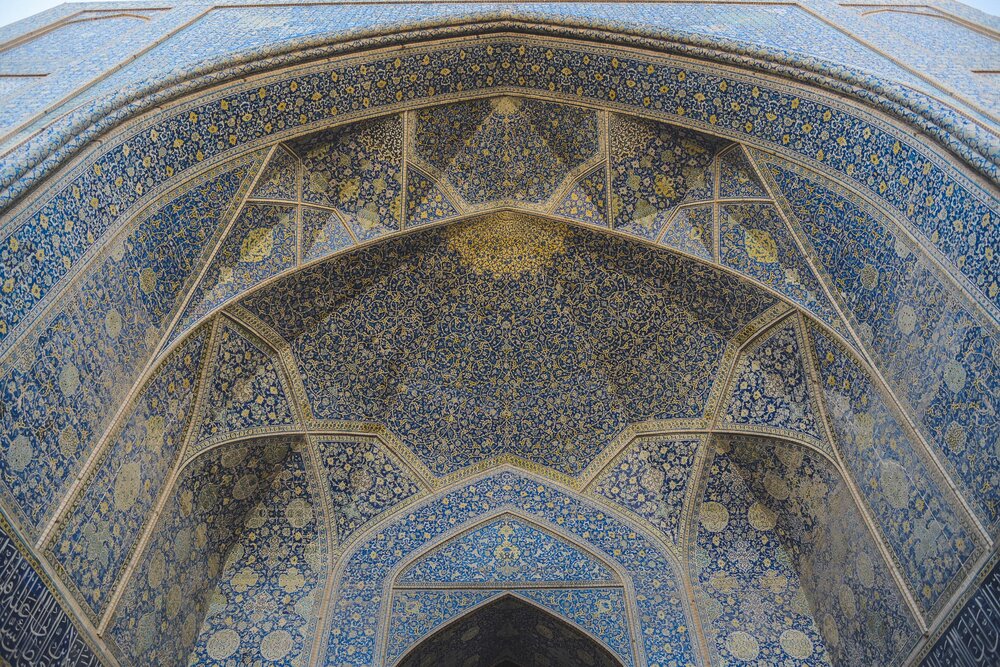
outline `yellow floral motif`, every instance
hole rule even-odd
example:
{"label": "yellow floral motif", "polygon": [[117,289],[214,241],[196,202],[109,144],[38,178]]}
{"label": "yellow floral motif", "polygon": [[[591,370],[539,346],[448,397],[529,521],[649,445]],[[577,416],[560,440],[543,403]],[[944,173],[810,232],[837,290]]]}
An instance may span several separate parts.
{"label": "yellow floral motif", "polygon": [[272,253],[274,242],[273,233],[273,229],[269,227],[259,227],[250,230],[242,242],[240,250],[240,259],[242,262],[253,263],[259,262],[267,258]]}
{"label": "yellow floral motif", "polygon": [[490,273],[495,277],[510,276],[519,277],[525,274],[533,274],[550,265],[552,259],[565,251],[567,237],[569,232],[565,225],[505,212],[489,216],[486,220],[478,220],[454,226],[447,231],[449,249],[459,254],[463,264],[478,274]]}
{"label": "yellow floral motif", "polygon": [[762,263],[775,263],[777,260],[777,245],[770,233],[765,230],[755,229],[747,229],[744,241],[746,251],[750,257]]}

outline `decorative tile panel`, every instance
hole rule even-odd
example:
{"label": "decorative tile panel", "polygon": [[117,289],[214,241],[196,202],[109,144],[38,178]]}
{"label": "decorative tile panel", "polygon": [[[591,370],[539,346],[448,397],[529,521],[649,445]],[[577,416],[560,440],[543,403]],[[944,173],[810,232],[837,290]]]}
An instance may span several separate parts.
{"label": "decorative tile panel", "polygon": [[194,450],[200,449],[211,441],[235,432],[294,425],[295,421],[291,406],[280,376],[280,363],[275,352],[251,333],[227,319],[223,319],[217,336],[218,342],[213,359],[213,366],[205,391],[200,423],[195,437]]}
{"label": "decorative tile panel", "polygon": [[737,204],[725,204],[720,207],[720,256],[723,264],[752,277],[771,287],[811,312],[833,327],[840,327],[840,319],[775,206],[767,203],[741,203]]}
{"label": "decorative tile panel", "polygon": [[299,198],[300,166],[298,159],[288,151],[279,146],[275,151],[265,167],[251,195],[252,198],[297,202]]}
{"label": "decorative tile panel", "polygon": [[737,146],[719,155],[719,197],[723,199],[732,198],[769,198],[754,169],[741,146]]}
{"label": "decorative tile panel", "polygon": [[996,532],[1000,527],[1000,452],[995,445],[1000,441],[1000,409],[996,400],[1000,392],[1000,342],[996,328],[978,320],[968,302],[940,277],[925,254],[905,241],[884,218],[860,201],[835,188],[830,182],[801,173],[786,163],[772,160],[765,166],[787,200],[823,266],[832,277],[834,287],[856,320],[860,337],[874,351],[881,370],[912,409],[912,413],[986,523]]}
{"label": "decorative tile panel", "polygon": [[408,567],[398,578],[398,583],[409,584],[424,582],[470,583],[509,582],[535,582],[612,581],[616,576],[593,557],[563,540],[514,518],[502,518],[449,542]]}
{"label": "decorative tile panel", "polygon": [[294,266],[296,261],[296,210],[292,205],[246,204],[218,249],[200,283],[193,293],[178,326],[179,333],[199,320],[215,308],[271,276]]}
{"label": "decorative tile panel", "polygon": [[207,329],[195,332],[162,363],[122,418],[123,426],[112,435],[96,468],[86,479],[78,497],[54,531],[54,538],[44,551],[65,582],[75,594],[84,610],[95,622],[105,609],[115,585],[183,446],[193,410],[200,366],[206,345]]}
{"label": "decorative tile panel", "polygon": [[789,319],[755,342],[739,356],[728,400],[721,420],[722,426],[739,425],[756,425],[789,430],[802,434],[822,443],[828,449],[829,445],[814,411],[814,400],[806,374],[795,319]]}
{"label": "decorative tile panel", "polygon": [[330,609],[332,630],[325,659],[335,664],[368,665],[374,657],[378,611],[387,601],[382,596],[385,579],[405,555],[420,550],[425,544],[490,512],[510,508],[522,511],[562,530],[603,553],[613,554],[623,569],[631,576],[636,594],[640,632],[649,664],[685,664],[694,661],[678,580],[667,557],[641,532],[580,499],[553,488],[543,482],[508,472],[501,472],[447,492],[412,509],[404,516],[386,525],[344,556],[344,570]]}
{"label": "decorative tile panel", "polygon": [[358,239],[366,240],[400,229],[402,220],[402,146],[403,124],[400,116],[390,116],[312,135],[289,144],[304,162],[305,170],[302,196],[305,202],[333,207],[342,213]]}
{"label": "decorative tile panel", "polygon": [[289,454],[290,440],[229,443],[207,452],[190,462],[181,472],[147,545],[112,617],[109,634],[117,646],[119,659],[128,664],[153,666],[186,664],[195,646],[198,631],[229,550],[243,530],[244,517],[258,501]]}
{"label": "decorative tile panel", "polygon": [[421,232],[310,268],[249,297],[243,304],[291,343],[316,418],[383,423],[434,472],[442,475],[505,452],[576,475],[629,423],[645,420],[701,416],[725,344],[754,318],[775,304],[771,298],[719,271],[670,254],[583,230],[521,216],[488,216],[472,222]]}
{"label": "decorative tile panel", "polygon": [[97,654],[88,643],[85,633],[78,629],[71,614],[65,610],[53,590],[51,582],[41,573],[39,564],[13,534],[9,525],[0,517],[0,586],[0,634],[4,639],[0,652],[0,659],[11,665],[34,665],[38,667],[55,667],[66,665],[77,667],[98,667],[102,664]]}
{"label": "decorative tile panel", "polygon": [[982,539],[940,476],[921,452],[922,445],[915,440],[886,403],[871,379],[846,350],[815,328],[810,333],[818,360],[825,402],[839,450],[870,507],[922,612],[933,617],[962,582],[971,567],[983,551]]}
{"label": "decorative tile panel", "polygon": [[731,437],[731,459],[762,509],[773,513],[776,533],[798,576],[809,601],[832,663],[836,665],[898,665],[903,663],[920,636],[917,624],[844,480],[828,460],[800,446],[760,437]]}
{"label": "decorative tile panel", "polygon": [[756,498],[741,477],[725,443],[717,442],[718,451],[709,468],[709,477],[699,509],[696,548],[692,569],[699,595],[702,620],[707,625],[715,654],[722,664],[784,664],[831,665],[830,660],[801,581],[775,531],[776,515],[765,499]]}
{"label": "decorative tile panel", "polygon": [[413,227],[437,221],[458,215],[458,211],[450,199],[431,178],[410,164],[407,171],[407,209],[406,226]]}
{"label": "decorative tile panel", "polygon": [[207,665],[260,664],[307,665],[315,633],[326,570],[330,565],[319,493],[308,472],[305,453],[300,444],[295,444],[284,460],[271,468],[273,475],[269,484],[262,484],[254,506],[250,509],[231,550],[216,562],[219,569],[214,589],[207,598],[207,610],[189,659],[189,664]]}
{"label": "decorative tile panel", "polygon": [[607,225],[607,181],[606,167],[602,164],[578,180],[555,209],[554,213],[577,221],[604,226]]}
{"label": "decorative tile panel", "polygon": [[[491,604],[505,605],[510,598],[499,599],[504,594],[498,590],[403,590],[394,592],[389,627],[390,642],[387,651],[389,665],[418,645],[421,640],[442,628],[446,623],[457,620],[455,625],[465,625],[464,615],[475,616],[487,613]],[[608,646],[626,667],[633,666],[632,649],[626,617],[623,592],[621,588],[547,588],[518,590],[518,597],[532,602],[558,619],[571,622]],[[513,652],[519,651],[514,644],[530,640],[525,636],[501,636],[510,643],[506,650]],[[545,618],[546,614],[541,614],[530,605],[523,605],[529,617]],[[487,606],[469,613],[470,609],[488,602]],[[547,650],[566,651],[566,647],[552,647]],[[408,656],[403,664],[412,663],[413,658]],[[523,623],[512,617],[508,622]],[[551,643],[555,637],[546,637]],[[542,627],[550,627],[550,621]]]}
{"label": "decorative tile panel", "polygon": [[330,493],[339,543],[344,545],[371,520],[417,494],[420,490],[411,473],[374,438],[344,436],[340,438],[324,437],[316,440],[316,450],[330,488]]}
{"label": "decorative tile panel", "polygon": [[[38,325],[0,365],[0,485],[7,507],[18,509],[25,529],[36,532],[61,496],[79,464],[87,458],[163,333],[201,256],[217,233],[230,206],[250,172],[250,165],[244,161],[198,179],[138,223],[127,235],[120,237]],[[74,236],[62,235],[63,242],[75,244]],[[35,247],[41,256],[46,254],[41,245]],[[3,305],[4,314],[17,312]]]}
{"label": "decorative tile panel", "polygon": [[479,590],[445,589],[441,590],[393,590],[388,631],[388,642],[386,648],[386,664],[392,664],[416,646],[423,639],[446,624],[460,617],[474,607],[479,606],[492,599],[497,599],[503,596],[502,590],[483,589]]}
{"label": "decorative tile panel", "polygon": [[505,96],[426,108],[415,113],[413,155],[451,185],[466,202],[473,205],[508,202],[540,205],[549,200],[559,185],[596,155],[600,147],[598,114],[594,110],[524,98]]}
{"label": "decorative tile panel", "polygon": [[660,530],[667,539],[676,542],[680,531],[680,522],[700,442],[698,438],[678,436],[642,437],[630,445],[626,452],[595,481],[593,488],[594,493],[630,510]]}
{"label": "decorative tile panel", "polygon": [[714,246],[714,208],[712,204],[707,205],[684,207],[676,211],[659,241],[663,245],[679,250],[709,261],[714,261]]}
{"label": "decorative tile panel", "polygon": [[334,253],[354,244],[354,240],[338,214],[328,210],[306,207],[302,207],[302,241],[303,261],[315,260]]}
{"label": "decorative tile panel", "polygon": [[655,239],[676,206],[682,203],[713,199],[714,182],[712,166],[714,155],[725,143],[720,139],[675,126],[614,114],[610,122],[611,196],[611,215],[613,228],[651,240]]}

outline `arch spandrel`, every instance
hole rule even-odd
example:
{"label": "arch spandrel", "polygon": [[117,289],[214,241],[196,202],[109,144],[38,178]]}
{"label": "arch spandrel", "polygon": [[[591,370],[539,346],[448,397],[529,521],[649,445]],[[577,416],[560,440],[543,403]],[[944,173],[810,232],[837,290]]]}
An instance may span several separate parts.
{"label": "arch spandrel", "polygon": [[[997,207],[989,151],[940,114],[936,125],[895,105],[869,94],[870,106],[832,95],[803,69],[788,79],[650,52],[511,32],[335,58],[200,92],[114,129],[75,162],[18,201],[4,222],[1,260],[14,269],[2,287],[2,416],[13,439],[0,458],[0,475],[59,451],[54,475],[13,491],[1,504],[42,554],[56,590],[100,648],[129,663],[139,628],[119,629],[120,615],[161,537],[158,515],[184,487],[183,471],[243,438],[280,430],[302,437],[320,479],[307,504],[324,521],[336,567],[377,527],[505,464],[538,472],[537,483],[580,489],[589,503],[638,527],[676,559],[672,615],[689,613],[683,642],[658,625],[656,642],[685,646],[692,662],[756,653],[843,664],[882,654],[904,663],[918,633],[934,629],[972,580],[998,526],[990,483],[1000,465],[987,452],[995,420],[997,278],[991,268]],[[798,480],[825,466],[825,500],[782,501],[791,519],[772,528],[787,574],[767,575],[766,591],[803,576],[790,607],[801,628],[759,627],[750,607],[718,610],[701,556],[699,494],[741,491],[750,508],[775,474]],[[267,659],[342,649],[337,630],[265,628],[240,615],[258,555],[236,556],[207,586],[216,588],[197,637],[186,620],[164,651],[193,646],[206,660],[258,652]],[[170,412],[152,386],[206,327],[219,337],[248,323],[243,343],[193,362],[192,379],[168,390],[194,406],[162,453],[130,430],[151,411]],[[775,464],[762,455],[720,450],[706,469],[702,444],[713,431],[734,439],[768,435],[798,442],[809,465]],[[389,270],[362,272],[321,312],[307,312],[323,299],[289,287],[329,269],[391,256]],[[332,571],[320,568],[301,599],[286,590],[301,578],[257,579],[297,600],[285,612],[300,617],[338,615]],[[684,299],[697,301],[718,362],[696,381],[689,308],[660,317]],[[462,449],[451,399],[484,427],[471,463],[449,469],[446,455]],[[585,236],[594,248],[627,248],[611,261],[582,260],[546,283],[537,267],[560,263]],[[436,234],[460,259],[444,272],[453,282],[421,280],[414,266],[441,260],[417,245]],[[807,573],[864,554],[887,586],[874,592],[869,571],[809,583]],[[480,277],[515,281],[530,274],[532,288],[466,309]],[[593,293],[595,308],[568,307],[566,295],[613,266],[618,275]],[[104,511],[104,485],[129,500],[133,467],[149,461],[135,505]],[[349,343],[309,352],[303,338],[325,328],[356,332]],[[495,406],[473,398],[491,372],[516,388]],[[977,166],[985,180],[912,131],[921,126]],[[507,316],[548,288],[536,322]],[[262,553],[275,549],[285,525],[264,546],[251,531],[232,538]],[[712,625],[727,614],[750,624],[735,639]],[[439,419],[438,429],[398,427],[417,413]],[[504,426],[527,418],[542,425],[530,438]],[[150,588],[144,601],[170,612],[173,599]],[[852,551],[816,555],[840,533]],[[436,146],[460,139],[443,163],[422,142]],[[669,346],[671,375],[648,373]],[[873,592],[883,609],[844,602]],[[642,255],[645,270],[623,270],[626,254]],[[868,533],[823,517],[842,511]],[[519,379],[515,368],[534,354],[541,361]],[[698,394],[687,411],[664,397]],[[332,362],[329,371],[306,368],[309,355]],[[500,335],[475,336],[496,314]],[[200,187],[207,197],[187,207],[181,199]],[[54,166],[86,133],[51,154]],[[788,307],[797,325],[770,324]],[[715,468],[738,471],[719,489]],[[299,310],[305,325],[295,328],[283,309]],[[366,655],[368,639],[359,637],[351,655]],[[98,545],[94,559],[78,557],[87,544]],[[454,288],[435,302],[435,283]],[[26,173],[34,157],[6,173]],[[508,179],[498,164],[520,165]],[[412,441],[433,432],[424,451]],[[110,350],[123,335],[133,347]]]}

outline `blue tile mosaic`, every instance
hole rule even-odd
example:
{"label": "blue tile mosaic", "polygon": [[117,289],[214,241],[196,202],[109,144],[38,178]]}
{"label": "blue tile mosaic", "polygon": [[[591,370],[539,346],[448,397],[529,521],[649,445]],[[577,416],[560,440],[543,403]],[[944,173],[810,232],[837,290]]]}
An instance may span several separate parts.
{"label": "blue tile mosaic", "polygon": [[[249,163],[244,161],[197,180],[140,221],[128,234],[120,237],[32,332],[0,365],[0,458],[0,486],[7,506],[18,512],[24,529],[35,533],[61,495],[78,465],[87,458],[155,346],[178,306],[199,258],[219,231],[221,220],[249,174]],[[71,235],[62,237],[64,242],[74,244]],[[16,313],[3,307],[4,314]]]}
{"label": "blue tile mosaic", "polygon": [[670,540],[676,543],[681,531],[680,523],[700,443],[698,438],[680,436],[642,437],[628,447],[625,453],[594,481],[593,490],[595,494],[628,509],[657,528]]}
{"label": "blue tile mosaic", "polygon": [[434,222],[458,215],[458,211],[452,202],[435,181],[415,167],[408,165],[407,170],[407,207],[406,226],[413,227]]}
{"label": "blue tile mosaic", "polygon": [[958,505],[958,499],[947,490],[946,483],[921,452],[921,446],[904,427],[867,374],[850,353],[817,329],[811,329],[810,333],[819,367],[826,409],[838,448],[869,506],[922,612],[930,616],[938,612],[961,583],[976,560],[984,552],[982,539],[970,519]]}
{"label": "blue tile mosaic", "polygon": [[771,287],[806,309],[834,328],[841,328],[840,318],[824,292],[819,280],[809,265],[775,206],[768,203],[723,204],[720,208],[720,256],[722,264],[752,277]]}
{"label": "blue tile mosaic", "polygon": [[715,252],[714,209],[713,205],[709,205],[684,207],[677,210],[663,232],[659,242],[664,245],[690,254],[709,261],[714,259]]}
{"label": "blue tile mosaic", "polygon": [[951,475],[994,533],[1000,529],[1000,451],[994,446],[1000,439],[997,398],[1000,393],[1000,343],[996,328],[977,320],[969,303],[941,278],[921,251],[906,242],[885,218],[825,180],[801,173],[785,163],[771,160],[766,167],[783,194],[822,264],[831,277],[833,286],[853,316],[860,336],[875,354],[878,365],[950,468]]}
{"label": "blue tile mosaic", "polygon": [[299,186],[301,178],[301,166],[297,157],[282,147],[278,147],[268,162],[260,176],[251,195],[252,198],[297,202],[299,198]]}
{"label": "blue tile mosaic", "polygon": [[167,357],[133,402],[119,431],[113,434],[95,469],[86,478],[79,495],[60,521],[45,552],[61,577],[74,593],[86,613],[95,621],[106,609],[115,584],[125,565],[184,445],[193,411],[201,364],[207,344],[207,332],[204,328],[194,333]]}
{"label": "blue tile mosaic", "polygon": [[502,472],[466,484],[429,500],[388,524],[345,555],[344,567],[331,608],[331,628],[325,660],[336,664],[366,665],[372,662],[379,637],[376,629],[379,608],[390,602],[383,597],[383,587],[392,570],[407,554],[417,552],[434,539],[463,526],[492,511],[515,509],[561,530],[601,552],[612,555],[631,577],[636,594],[640,632],[649,664],[680,665],[695,661],[677,577],[669,559],[641,532],[587,502],[560,491],[543,482],[512,473]]}
{"label": "blue tile mosaic", "polygon": [[597,112],[578,107],[507,96],[433,107],[416,112],[412,156],[428,167],[430,173],[448,182],[466,203],[477,205],[504,202],[538,204],[548,201],[562,183],[598,153],[600,143],[598,135],[600,123]]}
{"label": "blue tile mosaic", "polygon": [[[726,130],[752,134],[779,147],[789,147],[811,158],[821,155],[823,162],[852,178],[905,215],[937,245],[973,284],[994,300],[1000,299],[1000,285],[985,266],[995,244],[988,233],[973,233],[960,240],[938,216],[933,197],[913,196],[910,192],[954,192],[955,220],[983,221],[987,225],[996,214],[988,197],[955,171],[870,119],[860,119],[841,109],[734,77],[724,79],[699,71],[649,65],[639,60],[592,58],[589,53],[510,45],[502,48],[480,44],[475,49],[427,55],[427,66],[436,83],[419,95],[450,93],[461,76],[463,91],[497,84],[496,75],[517,74],[519,87],[548,89],[606,100],[610,81],[625,76],[628,82],[645,84],[619,87],[615,102],[626,107],[669,111],[699,122],[720,123]],[[123,187],[99,198],[94,211],[80,210],[87,227],[95,210],[101,217],[124,209],[150,187],[223,150],[303,118],[330,117],[329,99],[316,86],[337,86],[340,91],[356,90],[353,77],[371,78],[372,72],[395,71],[412,63],[394,60],[350,66],[331,77],[280,83],[239,93],[218,103],[193,107],[153,132],[159,144],[170,138],[169,160],[139,166],[150,154],[140,147],[152,136],[145,133],[115,147],[97,163],[98,173],[88,169],[70,191],[65,189],[61,207],[75,207],[74,190],[85,200],[104,191],[101,183],[110,174],[141,173],[148,182],[141,187]],[[295,99],[274,112],[288,115],[265,122],[246,112],[224,142],[220,128],[228,127],[229,114],[279,94]],[[613,68],[621,74],[579,81],[576,76],[562,76],[566,81],[549,80],[561,65],[572,73],[590,71],[580,63],[585,58],[595,66]],[[372,92],[366,103],[372,107],[395,102],[397,89],[384,78],[363,88]],[[754,122],[745,115],[745,106],[766,107],[768,120],[790,112],[814,119],[807,122]],[[857,160],[847,148],[859,134],[878,151],[868,160]],[[880,181],[873,171],[889,165],[908,189],[901,193],[894,182]],[[510,63],[545,59],[550,50],[554,67],[531,71]],[[11,265],[32,264],[32,251],[10,251],[0,243],[0,253],[13,252]],[[36,226],[44,215],[48,220],[59,211],[50,207],[34,217]],[[423,55],[413,54],[412,64],[423,61]],[[823,138],[845,139],[835,145]],[[642,93],[660,90],[658,97]],[[756,100],[752,106],[737,101]]]}
{"label": "blue tile mosaic", "polygon": [[607,177],[605,165],[600,165],[577,181],[554,210],[554,214],[581,222],[604,226],[607,225]]}
{"label": "blue tile mosaic", "polygon": [[294,266],[296,262],[296,209],[291,206],[252,203],[246,205],[238,216],[214,255],[211,263],[191,297],[179,322],[176,336],[200,320],[213,309],[270,277]]}
{"label": "blue tile mosaic", "polygon": [[302,219],[302,249],[303,261],[310,261],[321,258],[353,245],[355,241],[338,214],[329,210],[306,207],[302,207],[301,213]]}
{"label": "blue tile mosaic", "polygon": [[[516,216],[492,216],[440,230],[428,230],[308,269],[248,298],[243,304],[291,343],[316,418],[383,423],[436,474],[446,474],[505,452],[576,475],[629,423],[651,419],[701,416],[725,343],[775,301],[719,271],[661,252],[559,224]],[[332,350],[353,350],[349,360]]]}
{"label": "blue tile mosaic", "polygon": [[317,134],[288,144],[304,163],[303,201],[335,208],[343,215],[358,239],[367,240],[401,228],[403,214],[402,207],[403,186],[402,179],[403,123],[400,116],[391,116]]}
{"label": "blue tile mosaic", "polygon": [[340,545],[346,545],[355,534],[380,515],[417,494],[420,490],[412,474],[375,438],[345,436],[340,438],[326,437],[317,439],[315,446],[318,458],[325,475],[334,514],[333,521],[337,531],[337,539]]}
{"label": "blue tile mosaic", "polygon": [[654,241],[678,204],[713,199],[714,193],[713,158],[724,143],[720,139],[675,126],[615,114],[611,117],[609,129],[609,144],[611,179],[611,218],[613,227]]}
{"label": "blue tile mosaic", "polygon": [[782,547],[788,555],[807,597],[831,662],[836,665],[902,665],[919,637],[917,624],[844,480],[829,460],[798,445],[756,436],[741,436],[730,439],[731,459],[756,500],[775,514],[775,531]]}
{"label": "blue tile mosaic", "polygon": [[326,570],[330,565],[319,491],[309,473],[304,448],[295,443],[284,460],[271,468],[273,474],[269,484],[262,483],[255,505],[249,511],[231,550],[218,562],[218,574],[213,589],[207,597],[207,608],[188,660],[190,664],[207,665],[260,664],[307,665],[315,633]]}
{"label": "blue tile mosaic", "polygon": [[757,175],[745,152],[739,145],[719,155],[718,159],[719,177],[719,189],[718,196],[723,199],[735,198],[770,198]]}
{"label": "blue tile mosaic", "polygon": [[259,432],[294,425],[295,421],[291,405],[281,378],[280,363],[275,352],[253,334],[224,318],[217,334],[217,343],[201,406],[200,421],[191,450],[199,450],[212,441],[243,431]]}
{"label": "blue tile mosaic", "polygon": [[186,664],[194,649],[199,627],[231,549],[245,530],[244,519],[260,501],[289,453],[291,443],[288,439],[227,444],[204,453],[186,465],[182,471],[159,518],[151,539],[141,556],[109,624],[109,635],[116,646],[119,659],[128,664],[156,666]]}
{"label": "blue tile mosaic", "polygon": [[[633,666],[632,649],[626,617],[623,591],[619,588],[589,588],[585,589],[547,588],[518,590],[516,594],[521,599],[533,602],[541,609],[564,621],[568,621],[600,640],[611,649],[625,667]],[[394,592],[389,627],[390,640],[386,654],[390,665],[408,652],[423,639],[443,626],[469,613],[470,609],[501,598],[502,592],[494,590],[402,590]],[[513,643],[522,640],[512,635],[506,638]],[[552,647],[557,651],[566,647]],[[550,643],[555,637],[548,637]]]}
{"label": "blue tile mosaic", "polygon": [[40,667],[55,667],[63,665],[72,665],[80,667],[99,667],[102,663],[98,653],[90,646],[86,633],[78,629],[71,614],[65,611],[52,589],[51,582],[40,573],[38,562],[13,534],[9,525],[0,518],[0,578],[0,636],[4,637],[0,649],[0,659],[13,667],[33,665]]}
{"label": "blue tile mosaic", "polygon": [[616,576],[593,557],[561,539],[514,518],[502,518],[453,540],[425,556],[402,572],[397,581],[406,584],[429,582],[463,583],[536,582],[612,581]]}
{"label": "blue tile mosaic", "polygon": [[766,502],[756,498],[741,477],[725,442],[716,441],[717,452],[710,464],[708,479],[698,511],[698,523],[692,574],[699,591],[702,620],[708,627],[716,658],[721,664],[771,664],[830,665],[830,659],[802,583],[775,531],[776,513]]}
{"label": "blue tile mosaic", "polygon": [[815,400],[807,378],[795,319],[788,319],[752,343],[751,347],[743,352],[738,359],[728,398],[720,422],[723,426],[752,425],[783,429],[807,436],[820,443],[829,452],[829,445],[814,410]]}

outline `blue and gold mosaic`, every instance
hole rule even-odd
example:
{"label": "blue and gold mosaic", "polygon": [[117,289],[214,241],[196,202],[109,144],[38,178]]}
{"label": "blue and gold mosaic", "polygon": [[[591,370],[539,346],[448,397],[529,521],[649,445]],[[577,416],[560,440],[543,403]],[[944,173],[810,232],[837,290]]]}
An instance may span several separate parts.
{"label": "blue and gold mosaic", "polygon": [[200,422],[193,443],[193,450],[201,449],[209,442],[240,431],[273,429],[294,424],[295,420],[280,374],[278,357],[265,343],[229,320],[223,319],[217,334],[217,342],[206,387]]}
{"label": "blue and gold mosaic", "polygon": [[332,437],[317,438],[315,445],[320,464],[324,471],[332,503],[338,542],[342,545],[348,543],[353,536],[373,519],[417,494],[420,490],[411,473],[375,438],[353,437],[332,438]]}
{"label": "blue and gold mosaic", "polygon": [[72,474],[94,449],[117,409],[178,308],[198,261],[220,230],[230,206],[248,177],[251,165],[243,161],[194,182],[118,239],[34,330],[0,364],[0,481],[7,506],[18,513],[26,530],[37,531],[64,492]]}
{"label": "blue and gold mosaic", "polygon": [[609,130],[611,183],[611,216],[613,228],[648,239],[655,239],[678,204],[712,199],[714,191],[713,160],[716,153],[724,144],[720,139],[678,127],[615,114],[611,117]]}
{"label": "blue and gold mosaic", "polygon": [[182,331],[218,306],[275,274],[293,267],[296,261],[296,211],[294,207],[268,204],[247,204],[239,215],[215,254],[209,267],[195,290],[180,322],[178,331]]}
{"label": "blue and gold mosaic", "polygon": [[810,311],[831,326],[838,327],[841,319],[823,291],[818,279],[806,261],[775,206],[764,203],[723,204],[720,208],[720,257],[722,264],[757,279]]}
{"label": "blue and gold mosaic", "polygon": [[433,664],[438,667],[465,667],[467,661],[477,664],[486,664],[499,659],[502,665],[506,659],[514,664],[533,665],[583,664],[593,667],[621,667],[621,663],[604,647],[572,625],[532,604],[526,603],[520,597],[506,596],[491,602],[456,621],[420,644],[399,663],[400,667],[416,667]]}
{"label": "blue and gold mosaic", "polygon": [[775,531],[777,515],[766,499],[756,497],[743,480],[725,441],[716,441],[717,451],[710,464],[708,480],[699,506],[693,570],[701,600],[700,605],[703,621],[709,626],[716,659],[723,664],[768,664],[831,665],[824,642],[812,613],[806,591]]}
{"label": "blue and gold mosaic", "polygon": [[677,542],[681,529],[681,520],[700,443],[698,438],[679,436],[641,437],[595,481],[593,488],[595,494],[628,509],[657,528],[672,542]]}
{"label": "blue and gold mosaic", "polygon": [[686,206],[677,210],[661,235],[660,242],[664,245],[690,254],[706,260],[713,261],[715,254],[714,210],[712,204],[697,206]]}
{"label": "blue and gold mosaic", "polygon": [[581,222],[603,226],[607,224],[607,177],[605,165],[600,165],[577,181],[554,210],[554,214]]}
{"label": "blue and gold mosaic", "polygon": [[873,381],[848,351],[815,328],[810,333],[818,363],[826,407],[838,448],[867,502],[922,612],[934,616],[983,552],[982,538],[939,475],[921,452],[921,445],[901,423],[897,413],[887,404]]}
{"label": "blue and gold mosaic", "polygon": [[346,128],[319,133],[289,144],[304,164],[303,201],[335,208],[342,214],[358,239],[367,240],[401,228],[403,187],[402,177],[403,124],[400,116],[389,117],[356,124]]}
{"label": "blue and gold mosaic", "polygon": [[299,160],[290,152],[279,146],[274,152],[258,179],[253,191],[251,197],[261,199],[295,202],[299,201],[300,165]]}
{"label": "blue and gold mosaic", "polygon": [[306,454],[300,443],[293,443],[284,460],[270,467],[270,480],[262,478],[259,491],[230,550],[216,561],[217,573],[214,588],[206,597],[206,611],[188,660],[199,665],[268,664],[298,665],[307,663],[315,632],[326,569],[330,566],[319,492],[308,472]]}
{"label": "blue and gold mosaic", "polygon": [[[316,418],[383,423],[435,473],[446,474],[505,452],[576,475],[629,423],[652,419],[701,416],[726,342],[775,301],[726,274],[669,254],[533,218],[493,216],[441,230],[429,230],[310,268],[246,299],[243,304],[291,343]],[[340,356],[336,350],[352,350],[349,358]]]}
{"label": "blue and gold mosaic", "polygon": [[115,611],[109,628],[120,658],[129,663],[160,666],[184,664],[193,653],[200,626],[228,553],[244,530],[244,518],[265,494],[271,479],[289,454],[290,442],[286,440],[230,443],[206,452],[186,465],[173,488],[147,545]]}
{"label": "blue and gold mosaic", "polygon": [[751,436],[731,438],[731,458],[747,486],[758,500],[775,514],[775,532],[789,557],[808,599],[831,661],[834,665],[898,665],[903,663],[919,635],[916,622],[844,480],[828,460],[802,447],[775,440]]}
{"label": "blue and gold mosaic", "polygon": [[821,443],[828,451],[829,447],[815,412],[814,400],[806,373],[796,325],[794,319],[787,319],[751,345],[738,359],[730,392],[721,420],[721,425],[755,425],[787,430],[807,436]]}
{"label": "blue and gold mosaic", "polygon": [[453,540],[416,562],[401,573],[397,581],[409,585],[428,582],[467,583],[483,583],[513,581],[523,582],[584,581],[610,582],[616,578],[606,567],[576,547],[539,529],[513,518],[502,518]]}
{"label": "blue and gold mosaic", "polygon": [[376,628],[379,609],[390,602],[381,594],[386,580],[406,554],[418,552],[432,541],[493,511],[512,509],[552,525],[601,553],[614,555],[622,569],[630,574],[636,594],[640,632],[649,664],[684,665],[695,661],[676,572],[670,558],[642,533],[588,502],[566,494],[540,481],[513,473],[502,472],[466,484],[425,502],[386,524],[345,555],[344,567],[331,608],[330,635],[325,659],[336,664],[366,665],[372,662],[379,639]]}
{"label": "blue and gold mosaic", "polygon": [[768,172],[775,180],[842,299],[854,317],[862,340],[874,351],[881,370],[893,384],[952,471],[952,477],[964,486],[966,498],[975,505],[985,523],[997,530],[1000,523],[1000,452],[994,446],[1000,439],[997,398],[1000,381],[1000,345],[995,328],[977,318],[974,310],[933,268],[931,260],[892,229],[891,224],[864,203],[816,176],[809,176],[783,162],[767,162]]}
{"label": "blue and gold mosaic", "polygon": [[586,109],[525,98],[506,96],[427,108],[414,113],[413,156],[433,175],[447,182],[468,204],[515,203],[541,204],[549,200],[563,182],[597,156],[600,146],[598,131],[600,121],[597,113]]}
{"label": "blue and gold mosaic", "polygon": [[719,198],[724,199],[757,198],[769,198],[746,154],[740,146],[736,146],[724,152],[718,157],[719,177]]}
{"label": "blue and gold mosaic", "polygon": [[442,190],[435,181],[412,165],[408,165],[406,193],[407,209],[406,225],[412,227],[437,221],[458,215],[458,211],[448,196]]}
{"label": "blue and gold mosaic", "polygon": [[207,330],[203,328],[193,334],[165,360],[134,401],[120,430],[114,433],[97,466],[86,478],[81,492],[54,532],[55,537],[45,550],[65,582],[71,586],[84,610],[94,621],[105,610],[114,587],[140,535],[184,445],[193,412],[200,368],[207,344]]}
{"label": "blue and gold mosaic", "polygon": [[302,248],[304,261],[314,260],[331,254],[351,245],[355,242],[340,216],[333,211],[308,207],[302,207],[301,213],[302,219]]}

